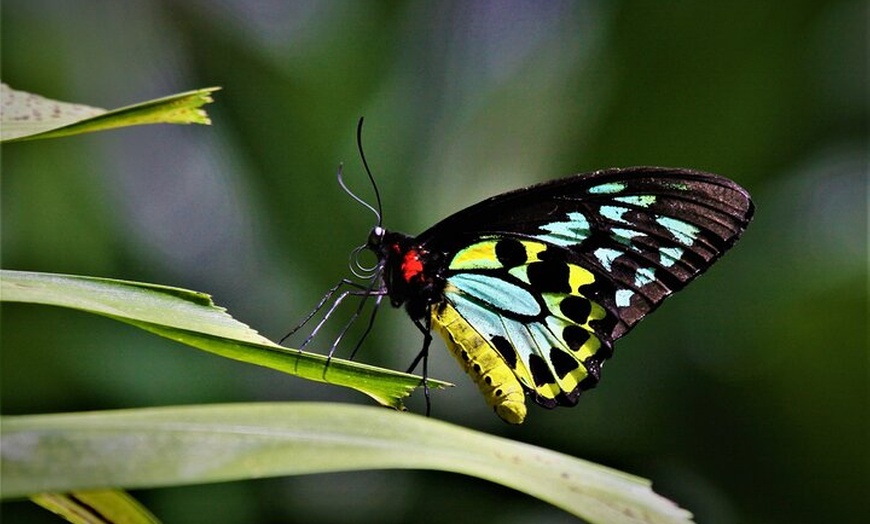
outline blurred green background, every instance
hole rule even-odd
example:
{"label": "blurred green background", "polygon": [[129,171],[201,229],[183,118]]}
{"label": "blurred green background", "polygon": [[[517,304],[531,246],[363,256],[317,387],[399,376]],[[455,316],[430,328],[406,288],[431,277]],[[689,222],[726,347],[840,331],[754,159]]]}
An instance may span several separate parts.
{"label": "blurred green background", "polygon": [[[6,268],[116,277],[199,289],[270,338],[279,339],[347,270],[348,253],[365,240],[374,217],[340,190],[333,175],[341,161],[350,186],[372,199],[353,141],[356,120],[366,115],[365,150],[383,195],[386,226],[412,234],[482,198],[524,185],[603,167],[639,165],[685,166],[720,173],[749,188],[758,206],[755,222],[733,252],[619,343],[600,386],[573,409],[533,410],[522,428],[508,427],[491,414],[474,386],[437,342],[430,374],[458,385],[433,397],[433,416],[602,463],[653,479],[656,488],[709,523],[864,522],[870,512],[868,451],[867,166],[867,1],[603,2],[108,1],[4,0],[2,6],[2,79],[13,87],[58,99],[110,108],[198,87],[224,86],[210,107],[213,127],[151,126],[58,140],[5,145],[2,150],[2,264]],[[372,403],[361,395],[211,356],[105,319],[63,310],[12,304],[2,308],[2,413],[11,414],[256,400],[308,400]],[[544,503],[483,481],[434,472],[374,471],[141,491],[134,493],[167,522],[570,522],[570,516]],[[420,347],[420,336],[401,311],[384,311],[358,359],[404,370]],[[49,513],[23,500],[0,505],[4,522],[57,522]],[[336,325],[311,348],[325,352]]]}

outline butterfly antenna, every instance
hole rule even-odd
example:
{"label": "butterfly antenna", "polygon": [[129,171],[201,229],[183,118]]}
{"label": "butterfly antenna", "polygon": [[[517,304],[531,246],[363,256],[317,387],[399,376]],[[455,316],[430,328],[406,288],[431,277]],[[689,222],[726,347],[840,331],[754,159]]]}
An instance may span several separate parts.
{"label": "butterfly antenna", "polygon": [[377,207],[376,214],[378,218],[377,226],[382,226],[382,205],[379,190],[368,164],[364,152],[362,142],[362,132],[364,117],[360,117],[357,128],[357,142],[358,148],[363,165],[372,185],[376,197]]}
{"label": "butterfly antenna", "polygon": [[382,205],[379,190],[376,184],[373,176],[370,170],[362,148],[361,134],[363,122],[363,118],[360,118],[357,129],[357,144],[364,167],[374,190],[376,198],[377,209],[357,195],[348,187],[343,178],[343,164],[340,164],[337,173],[337,178],[340,186],[350,197],[374,213],[377,219],[377,225],[379,228],[382,224]]}
{"label": "butterfly antenna", "polygon": [[358,196],[348,187],[343,178],[343,164],[340,164],[338,168],[337,175],[338,182],[341,187],[351,198],[371,211],[375,214],[379,225],[381,224],[381,212]]}

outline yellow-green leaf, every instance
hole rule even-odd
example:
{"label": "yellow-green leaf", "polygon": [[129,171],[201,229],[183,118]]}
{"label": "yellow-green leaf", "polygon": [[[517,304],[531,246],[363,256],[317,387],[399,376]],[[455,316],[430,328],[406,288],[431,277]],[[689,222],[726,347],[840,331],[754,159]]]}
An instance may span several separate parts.
{"label": "yellow-green leaf", "polygon": [[0,98],[2,105],[0,116],[0,141],[6,142],[66,136],[127,126],[162,123],[179,124],[211,124],[202,106],[213,101],[211,94],[221,88],[214,87],[181,93],[124,107],[110,111],[100,108],[49,99],[35,94],[13,89],[5,84],[0,84]]}
{"label": "yellow-green leaf", "polygon": [[88,491],[75,491],[67,493],[44,493],[30,497],[34,502],[74,524],[158,524],[159,520],[143,506],[126,492],[119,490],[92,490]]}
{"label": "yellow-green leaf", "polygon": [[[279,346],[228,314],[225,309],[215,305],[207,294],[174,287],[94,277],[2,270],[0,274],[0,301],[23,302],[66,307],[109,317],[193,347],[229,358],[271,368],[306,379],[352,388],[368,395],[380,403],[398,409],[403,409],[402,400],[422,384],[422,377],[336,358],[329,359],[325,356]],[[448,387],[449,383],[428,379],[429,388]],[[7,325],[3,329],[15,329]]]}
{"label": "yellow-green leaf", "polygon": [[0,495],[7,499],[36,493],[105,488],[139,488],[366,469],[430,469],[464,474],[495,482],[532,495],[596,524],[689,523],[691,514],[652,491],[648,480],[550,450],[482,433],[421,416],[379,408],[337,404],[294,402],[161,407],[97,412],[3,417],[0,421],[0,463],[3,473]]}

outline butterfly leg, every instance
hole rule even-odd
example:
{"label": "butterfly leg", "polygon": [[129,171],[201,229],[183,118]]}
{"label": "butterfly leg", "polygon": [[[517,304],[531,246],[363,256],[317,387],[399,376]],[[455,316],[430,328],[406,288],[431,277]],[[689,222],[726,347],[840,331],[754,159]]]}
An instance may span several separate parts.
{"label": "butterfly leg", "polygon": [[363,342],[367,338],[373,327],[377,312],[379,311],[380,305],[385,295],[386,294],[381,293],[377,297],[371,313],[367,327],[359,339],[348,359],[353,360],[357,352],[360,348]]}
{"label": "butterfly leg", "polygon": [[[355,293],[349,290],[341,293],[332,301],[331,305],[322,318],[314,327],[308,337],[304,340],[300,346],[300,349],[305,348],[310,341],[314,339],[318,332],[346,297]],[[333,345],[329,353],[329,357],[331,357],[335,349],[335,345]]]}
{"label": "butterfly leg", "polygon": [[[376,284],[374,282],[371,286],[363,291],[349,291],[342,294],[346,296],[349,294],[362,297],[358,306],[354,313],[342,329],[332,345],[327,357],[331,358],[339,344],[346,334],[349,329],[359,317],[369,297],[373,296],[377,296],[367,327],[357,343],[350,357],[351,360],[371,330],[373,325],[375,316],[383,298],[387,293],[385,289],[375,289]],[[337,305],[337,304],[331,307],[328,313],[330,315]]]}
{"label": "butterfly leg", "polygon": [[[362,297],[360,304],[350,321],[345,325],[340,334],[332,346],[329,355],[331,357],[340,341],[350,327],[358,317],[369,296],[379,296],[376,306],[380,304],[381,297],[387,293],[385,289],[376,289],[377,283],[373,281],[372,285],[366,286],[344,278],[339,283],[329,290],[317,305],[298,326],[282,337],[279,343],[283,343],[287,338],[294,334],[305,325],[331,301],[330,305],[323,317],[317,324],[306,339],[300,344],[300,349],[306,347],[310,341],[314,339],[321,328],[344,300],[349,295]],[[335,295],[342,286],[349,286],[356,289],[342,291],[336,298]],[[368,335],[369,327],[364,335]]]}
{"label": "butterfly leg", "polygon": [[318,303],[301,322],[297,325],[279,340],[279,344],[283,344],[286,339],[293,335],[303,327],[317,314],[342,286],[351,286],[360,289],[366,289],[366,287],[358,283],[348,279],[343,279],[330,289],[322,298]]}
{"label": "butterfly leg", "polygon": [[423,367],[422,373],[423,381],[424,394],[426,402],[426,417],[430,416],[431,408],[430,390],[428,383],[428,360],[429,348],[432,340],[431,329],[431,315],[425,315],[422,323],[419,319],[414,319],[413,323],[423,335],[423,346],[421,350],[415,358],[407,372],[412,373],[422,359]]}

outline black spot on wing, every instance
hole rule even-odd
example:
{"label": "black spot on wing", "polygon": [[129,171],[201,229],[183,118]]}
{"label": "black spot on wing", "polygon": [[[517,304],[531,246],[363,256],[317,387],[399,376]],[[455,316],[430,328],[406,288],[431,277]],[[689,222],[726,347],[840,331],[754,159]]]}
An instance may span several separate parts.
{"label": "black spot on wing", "polygon": [[519,240],[512,238],[506,238],[497,242],[495,248],[495,254],[501,264],[506,268],[510,268],[522,265],[527,261],[527,256],[526,249]]}
{"label": "black spot on wing", "polygon": [[580,326],[572,325],[568,325],[563,330],[562,337],[568,346],[572,351],[577,351],[589,340],[590,336],[589,332]]}
{"label": "black spot on wing", "polygon": [[555,347],[550,349],[549,356],[557,375],[561,378],[563,378],[569,373],[579,367],[579,362],[561,349]]}
{"label": "black spot on wing", "polygon": [[562,300],[559,305],[560,311],[567,318],[577,324],[585,324],[587,321],[592,309],[591,302],[584,297],[569,295]]}
{"label": "black spot on wing", "polygon": [[500,354],[511,369],[516,369],[517,365],[518,356],[512,344],[507,339],[499,335],[495,335],[491,340],[492,344]]}
{"label": "black spot on wing", "polygon": [[555,378],[543,358],[536,354],[532,354],[529,358],[530,371],[536,387],[547,385],[555,382]]}
{"label": "black spot on wing", "polygon": [[527,275],[530,283],[535,290],[541,293],[551,292],[556,293],[571,293],[569,281],[569,267],[565,262],[557,261],[541,261],[532,263],[527,266]]}

